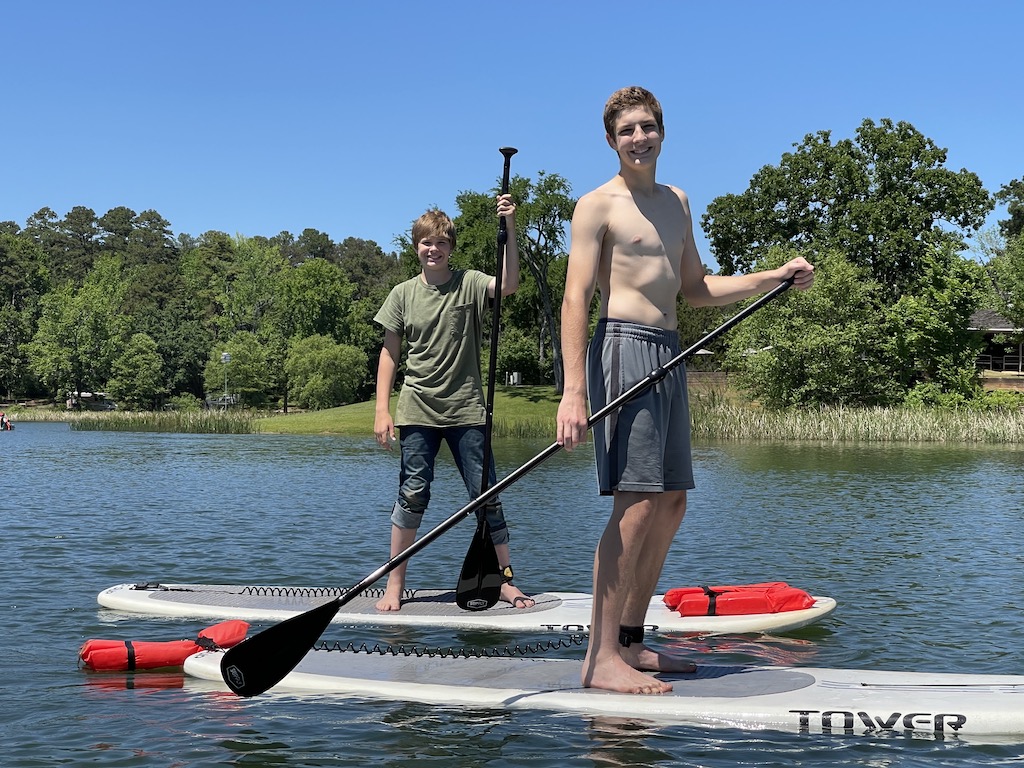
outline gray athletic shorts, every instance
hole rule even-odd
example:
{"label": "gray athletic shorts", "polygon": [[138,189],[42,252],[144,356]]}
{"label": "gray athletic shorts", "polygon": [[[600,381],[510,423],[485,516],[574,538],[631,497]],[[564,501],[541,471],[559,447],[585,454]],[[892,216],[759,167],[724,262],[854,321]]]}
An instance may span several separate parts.
{"label": "gray athletic shorts", "polygon": [[[690,421],[685,367],[680,363],[659,383],[651,386],[594,426],[595,449],[600,494],[609,496],[615,491],[656,493],[694,488],[690,439]],[[596,412],[655,370],[679,355],[678,332],[612,319],[601,319],[589,346],[587,358],[588,393],[592,414]]]}

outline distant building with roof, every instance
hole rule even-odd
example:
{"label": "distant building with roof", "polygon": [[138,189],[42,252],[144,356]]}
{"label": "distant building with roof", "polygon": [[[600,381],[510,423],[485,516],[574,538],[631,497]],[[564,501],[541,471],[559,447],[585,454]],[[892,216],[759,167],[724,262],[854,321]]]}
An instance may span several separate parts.
{"label": "distant building with roof", "polygon": [[[992,371],[1024,373],[1024,329],[994,310],[982,309],[973,313],[969,321],[968,330],[982,335],[985,340],[985,346],[978,358],[977,365],[979,369]],[[996,336],[1011,336],[1017,339],[1007,341],[997,340]]]}

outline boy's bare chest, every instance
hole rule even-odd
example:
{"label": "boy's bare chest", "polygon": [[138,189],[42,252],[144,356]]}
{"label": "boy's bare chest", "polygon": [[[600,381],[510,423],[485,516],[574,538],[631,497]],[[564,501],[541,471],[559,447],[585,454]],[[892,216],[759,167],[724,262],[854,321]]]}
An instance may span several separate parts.
{"label": "boy's bare chest", "polygon": [[681,257],[688,222],[684,211],[675,199],[663,200],[618,206],[609,224],[605,246],[607,250],[625,257],[667,259],[671,262],[677,262]]}

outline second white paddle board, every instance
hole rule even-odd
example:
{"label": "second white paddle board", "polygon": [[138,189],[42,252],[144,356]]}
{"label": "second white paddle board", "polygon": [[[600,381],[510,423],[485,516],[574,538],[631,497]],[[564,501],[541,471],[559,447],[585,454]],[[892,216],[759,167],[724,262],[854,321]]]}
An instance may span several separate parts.
{"label": "second white paddle board", "polygon": [[[529,608],[516,608],[502,601],[486,611],[470,612],[457,607],[454,590],[408,590],[400,612],[380,612],[375,607],[381,591],[372,589],[357,595],[340,608],[333,622],[346,624],[401,625],[518,631],[586,632],[590,623],[592,599],[590,594],[554,592],[534,595],[535,605]],[[106,608],[142,614],[201,619],[240,619],[252,622],[278,622],[307,611],[345,593],[340,588],[159,583],[120,583],[99,593],[98,602]],[[836,600],[818,596],[810,608],[783,612],[719,616],[683,616],[664,605],[661,594],[652,598],[645,622],[645,630],[654,633],[730,634],[735,633],[777,633],[795,630],[821,620],[836,609]]]}

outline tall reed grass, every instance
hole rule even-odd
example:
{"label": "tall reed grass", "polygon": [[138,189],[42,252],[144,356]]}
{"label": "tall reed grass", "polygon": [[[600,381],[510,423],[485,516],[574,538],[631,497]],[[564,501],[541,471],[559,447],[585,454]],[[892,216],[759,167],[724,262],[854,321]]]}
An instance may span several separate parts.
{"label": "tall reed grass", "polygon": [[555,419],[553,415],[540,418],[533,416],[517,416],[505,417],[495,416],[493,422],[493,433],[495,437],[519,439],[551,438],[553,443],[555,436]]}
{"label": "tall reed grass", "polygon": [[[691,404],[692,433],[694,440],[711,440],[816,441],[833,443],[852,442],[1024,443],[1024,411],[983,411],[899,408],[812,408],[772,411],[720,401],[709,403],[698,400]],[[494,421],[494,434],[498,437],[555,439],[555,418],[495,417]]]}
{"label": "tall reed grass", "polygon": [[117,412],[68,414],[62,420],[70,422],[72,429],[83,431],[161,432],[205,434],[248,434],[257,431],[255,424],[261,418],[247,411],[222,411],[205,410],[199,411],[141,412]]}
{"label": "tall reed grass", "polygon": [[696,404],[692,413],[694,439],[737,440],[855,442],[1024,443],[1024,410],[987,411],[910,408],[847,408],[839,407],[794,409],[785,411],[769,411],[717,402],[710,404]]}

